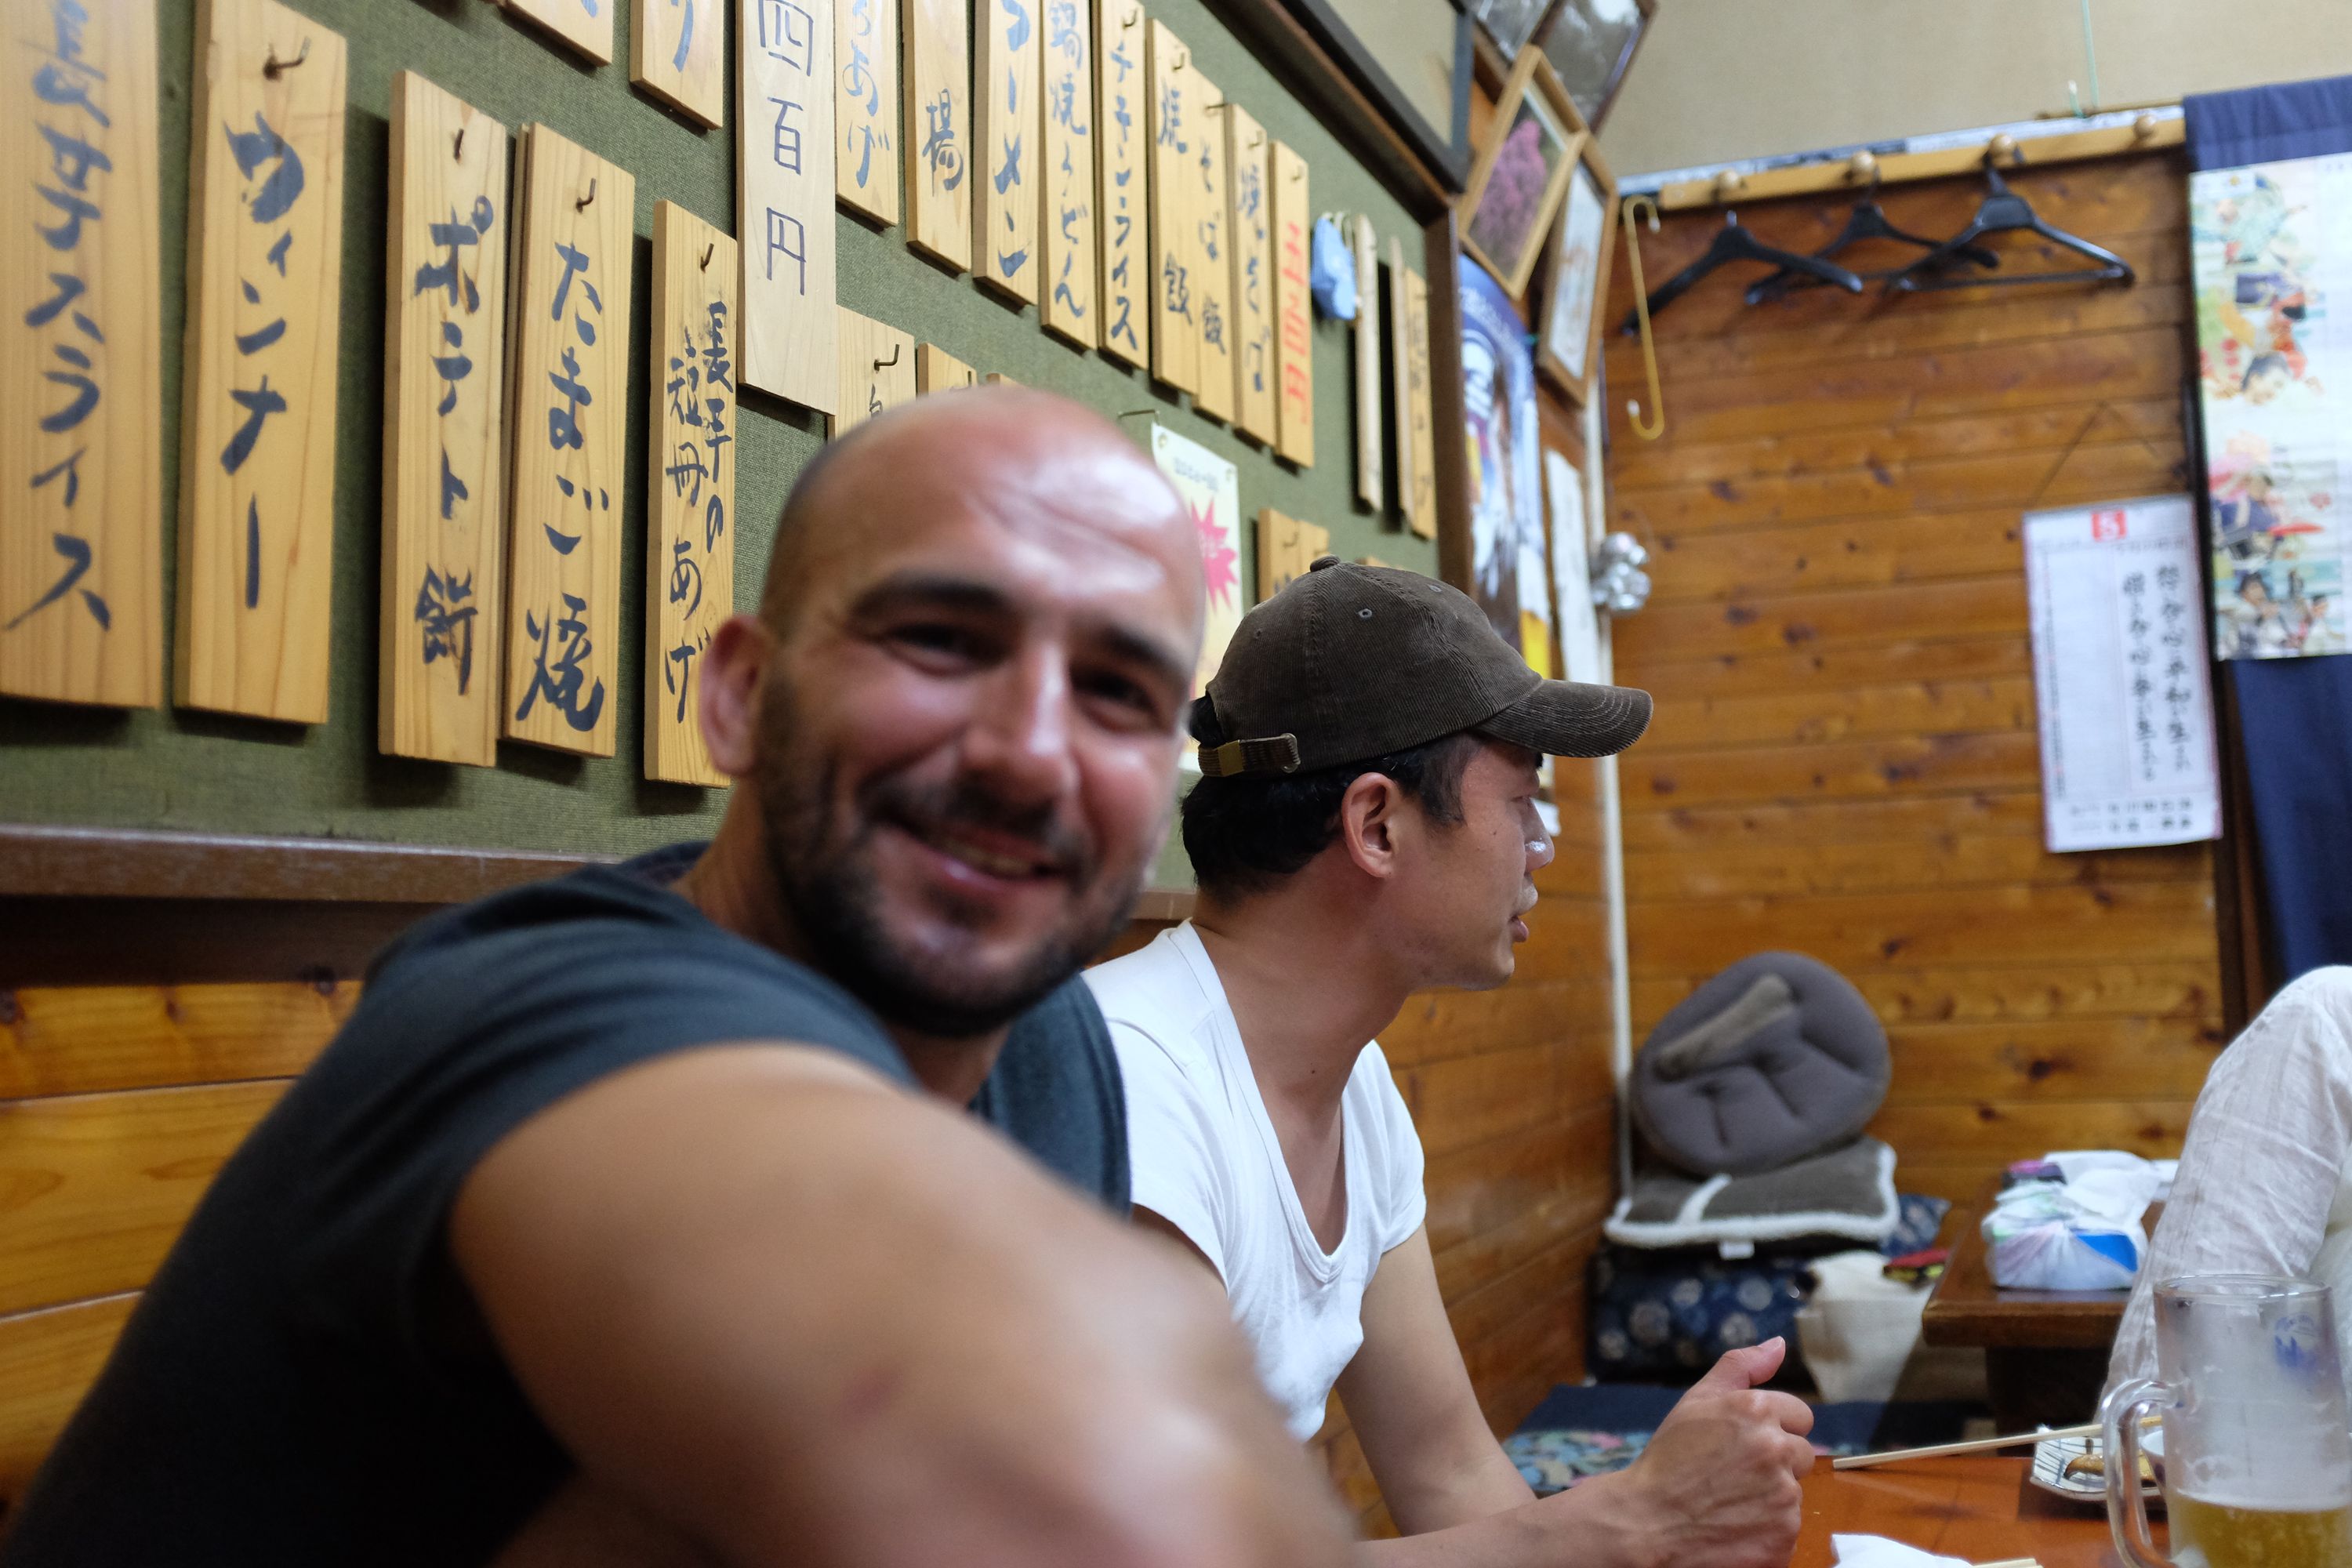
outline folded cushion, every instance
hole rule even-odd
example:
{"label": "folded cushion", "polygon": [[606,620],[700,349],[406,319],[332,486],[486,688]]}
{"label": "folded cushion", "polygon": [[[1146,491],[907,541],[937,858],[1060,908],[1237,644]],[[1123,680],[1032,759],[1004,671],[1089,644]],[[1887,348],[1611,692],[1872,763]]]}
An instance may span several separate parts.
{"label": "folded cushion", "polygon": [[1698,1175],[1756,1174],[1854,1139],[1884,1100],[1892,1073],[1885,1034],[1860,993],[1828,966],[1799,953],[1768,952],[1741,961],[1706,982],[1663,1019],[1637,1056],[1628,1092],[1633,1119],[1656,1154]]}
{"label": "folded cushion", "polygon": [[1660,1247],[1834,1237],[1875,1244],[1893,1232],[1903,1216],[1894,1184],[1895,1152],[1876,1140],[1864,1138],[1765,1173],[1701,1179],[1657,1166],[1639,1172],[1603,1228],[1608,1240],[1628,1247]]}

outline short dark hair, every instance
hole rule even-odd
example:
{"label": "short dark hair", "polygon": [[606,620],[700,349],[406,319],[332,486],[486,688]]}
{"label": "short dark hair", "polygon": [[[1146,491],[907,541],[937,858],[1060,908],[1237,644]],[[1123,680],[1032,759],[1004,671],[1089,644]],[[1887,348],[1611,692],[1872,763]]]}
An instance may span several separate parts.
{"label": "short dark hair", "polygon": [[1202,778],[1184,798],[1181,809],[1181,837],[1200,888],[1213,897],[1227,900],[1262,892],[1304,868],[1337,837],[1340,803],[1349,785],[1369,773],[1391,779],[1433,822],[1451,826],[1464,821],[1460,784],[1478,742],[1472,731],[1460,731],[1395,752],[1297,774],[1254,773]]}

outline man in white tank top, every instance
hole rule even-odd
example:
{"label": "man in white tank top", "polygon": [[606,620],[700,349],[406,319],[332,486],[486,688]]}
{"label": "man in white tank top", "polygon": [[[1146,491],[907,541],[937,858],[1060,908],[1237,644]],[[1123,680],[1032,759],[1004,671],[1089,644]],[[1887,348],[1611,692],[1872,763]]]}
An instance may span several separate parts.
{"label": "man in white tank top", "polygon": [[1552,844],[1534,807],[1540,755],[1612,755],[1641,735],[1651,710],[1643,692],[1539,679],[1465,595],[1419,574],[1325,560],[1244,618],[1191,721],[1204,778],[1183,804],[1183,837],[1201,887],[1195,919],[1088,974],[1122,1062],[1136,1219],[1189,1246],[1221,1279],[1266,1384],[1302,1442],[1316,1433],[1335,1384],[1403,1540],[1361,1544],[1366,1563],[1647,1568],[1784,1568],[1799,1527],[1799,1479],[1811,1468],[1807,1406],[1758,1388],[1780,1364],[1778,1342],[1731,1353],[1675,1408],[1633,1468],[1538,1502],[1487,1430],[1446,1315],[1425,1228],[1422,1146],[1374,1037],[1414,991],[1437,984],[1488,989],[1508,980]]}

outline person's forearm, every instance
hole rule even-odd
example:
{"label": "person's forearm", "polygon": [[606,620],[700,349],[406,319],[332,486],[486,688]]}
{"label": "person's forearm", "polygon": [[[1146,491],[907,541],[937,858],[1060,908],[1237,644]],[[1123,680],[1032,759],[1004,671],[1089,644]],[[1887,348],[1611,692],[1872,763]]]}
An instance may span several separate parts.
{"label": "person's forearm", "polygon": [[1343,1550],[1323,1489],[1255,1384],[1247,1352],[1199,1270],[1082,1204],[969,1117],[830,1070],[791,1071],[790,1054],[748,1049],[690,1053],[591,1085],[514,1133],[478,1165],[451,1216],[451,1250],[522,1389],[586,1476],[739,1568],[793,1563],[938,1561],[1012,1565],[1336,1563]]}
{"label": "person's forearm", "polygon": [[1622,1516],[1608,1478],[1595,1478],[1565,1493],[1441,1530],[1391,1540],[1359,1542],[1351,1560],[1357,1568],[1663,1568],[1645,1536]]}

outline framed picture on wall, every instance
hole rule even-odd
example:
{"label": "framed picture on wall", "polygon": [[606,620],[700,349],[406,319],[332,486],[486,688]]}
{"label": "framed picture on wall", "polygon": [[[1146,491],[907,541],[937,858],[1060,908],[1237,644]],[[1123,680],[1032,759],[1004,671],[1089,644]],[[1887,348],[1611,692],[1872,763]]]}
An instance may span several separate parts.
{"label": "framed picture on wall", "polygon": [[1604,307],[1613,253],[1609,219],[1615,207],[1615,184],[1592,140],[1587,137],[1573,172],[1554,234],[1538,341],[1538,368],[1580,404],[1584,401],[1600,341],[1598,315]]}
{"label": "framed picture on wall", "polygon": [[1562,0],[1540,39],[1540,47],[1587,123],[1597,131],[1603,123],[1654,16],[1658,0]]}
{"label": "framed picture on wall", "polygon": [[1538,50],[1522,50],[1497,100],[1488,137],[1474,166],[1463,204],[1465,248],[1504,285],[1514,300],[1525,295],[1554,217],[1567,193],[1587,135],[1580,116]]}
{"label": "framed picture on wall", "polygon": [[[1449,578],[1471,595],[1506,642],[1525,649],[1528,636],[1522,598],[1528,556],[1538,563],[1534,589],[1542,592],[1544,519],[1536,380],[1525,325],[1513,301],[1489,274],[1478,268],[1460,268],[1461,357],[1471,499],[1467,541],[1440,540]],[[1549,618],[1548,603],[1539,616],[1548,647]]]}
{"label": "framed picture on wall", "polygon": [[1515,58],[1538,32],[1551,7],[1560,0],[1472,0],[1477,17],[1505,58]]}
{"label": "framed picture on wall", "polygon": [[1281,4],[1337,61],[1344,76],[1378,106],[1386,119],[1452,190],[1463,189],[1472,161],[1468,126],[1475,55],[1472,12],[1452,4],[1402,0],[1281,0]]}

